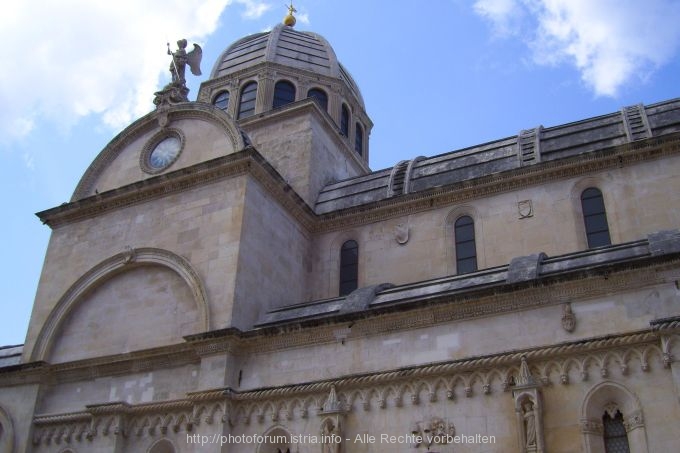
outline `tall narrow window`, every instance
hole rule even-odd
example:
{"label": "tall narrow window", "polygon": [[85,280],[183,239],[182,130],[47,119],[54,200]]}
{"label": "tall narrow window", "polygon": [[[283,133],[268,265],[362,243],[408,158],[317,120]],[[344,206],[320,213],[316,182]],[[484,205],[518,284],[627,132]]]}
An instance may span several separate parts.
{"label": "tall narrow window", "polygon": [[462,216],[456,220],[454,227],[456,260],[456,269],[458,274],[462,274],[477,271],[476,247],[475,242],[474,221],[470,216]]}
{"label": "tall narrow window", "polygon": [[587,188],[581,195],[582,210],[583,214],[588,245],[589,248],[604,246],[611,244],[610,236],[603,197],[601,191],[596,188]]}
{"label": "tall narrow window", "polygon": [[253,115],[255,111],[256,96],[257,90],[257,82],[251,82],[242,87],[241,93],[238,114],[238,119],[246,118]]}
{"label": "tall narrow window", "polygon": [[224,111],[226,111],[228,107],[229,99],[230,94],[229,91],[221,91],[214,99],[213,104],[217,107]]}
{"label": "tall narrow window", "polygon": [[349,111],[347,107],[343,103],[341,110],[340,126],[340,130],[341,134],[347,137],[349,134]]}
{"label": "tall narrow window", "polygon": [[625,428],[623,421],[623,416],[621,412],[617,410],[613,419],[607,411],[603,416],[603,430],[605,449],[605,453],[630,453],[629,445]]}
{"label": "tall narrow window", "polygon": [[273,108],[277,108],[295,101],[296,90],[294,85],[287,81],[280,81],[275,84],[274,95]]}
{"label": "tall narrow window", "polygon": [[315,99],[319,105],[323,110],[327,111],[328,101],[327,94],[322,90],[317,88],[313,88],[308,91],[307,97]]}
{"label": "tall narrow window", "polygon": [[360,124],[356,122],[355,128],[356,126],[355,135],[355,150],[359,155],[363,155],[363,130]]}
{"label": "tall narrow window", "polygon": [[340,268],[339,291],[340,296],[346,295],[358,288],[358,246],[357,242],[353,240],[349,240],[342,245],[340,255]]}

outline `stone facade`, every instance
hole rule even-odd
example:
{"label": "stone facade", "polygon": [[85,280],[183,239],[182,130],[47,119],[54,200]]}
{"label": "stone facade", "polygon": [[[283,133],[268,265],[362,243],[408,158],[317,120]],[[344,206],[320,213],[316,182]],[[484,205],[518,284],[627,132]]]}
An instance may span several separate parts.
{"label": "stone facade", "polygon": [[[609,419],[619,423],[631,453],[674,451],[680,408],[680,368],[675,359],[680,343],[680,209],[680,100],[625,108],[620,112],[553,128],[537,127],[502,140],[435,157],[419,157],[373,173],[367,167],[371,123],[356,85],[322,37],[280,27],[242,39],[226,49],[194,102],[164,103],[117,135],[87,169],[70,202],[37,214],[52,230],[25,345],[0,349],[0,452],[248,452],[255,453],[445,452],[604,453]],[[589,248],[582,194],[591,187],[601,192],[610,244]],[[472,219],[474,270],[462,273],[459,221],[463,216]],[[340,276],[348,273],[342,250],[348,240],[356,244],[355,290],[341,295]],[[257,80],[254,114],[239,119],[241,89]],[[288,104],[272,108],[279,80],[294,84],[297,93]],[[168,161],[156,161],[169,137],[178,143]],[[328,104],[305,97],[309,88],[324,89]],[[211,105],[223,90],[231,91],[227,106]],[[356,126],[364,132],[357,146]]]}

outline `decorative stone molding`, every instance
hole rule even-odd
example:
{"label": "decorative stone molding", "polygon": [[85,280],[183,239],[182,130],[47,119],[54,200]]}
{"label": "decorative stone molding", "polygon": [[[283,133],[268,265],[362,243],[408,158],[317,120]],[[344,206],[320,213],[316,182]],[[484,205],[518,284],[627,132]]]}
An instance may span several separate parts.
{"label": "decorative stone molding", "polygon": [[369,213],[363,205],[321,215],[317,231],[324,232],[377,222],[451,205],[465,203],[496,194],[570,178],[591,174],[597,172],[680,153],[680,137],[677,133],[665,136],[622,145],[618,147],[563,159],[542,162],[501,173],[408,194],[408,196],[386,198],[373,204]]}
{"label": "decorative stone molding", "polygon": [[602,435],[604,430],[602,421],[600,420],[580,419],[580,427],[581,433],[586,434],[594,434],[600,436]]}
{"label": "decorative stone molding", "polygon": [[636,411],[628,416],[627,416],[623,423],[627,433],[635,429],[639,428],[644,427],[644,421],[643,416],[641,411]]}
{"label": "decorative stone molding", "polygon": [[134,256],[135,265],[153,264],[169,268],[181,277],[191,290],[199,315],[202,331],[210,330],[210,315],[206,292],[200,278],[189,262],[183,258],[169,251],[155,248],[138,248],[132,253],[130,249],[106,259],[94,267],[73,283],[56,304],[43,325],[31,354],[31,360],[36,361],[46,360],[52,346],[54,336],[71,311],[83,298],[88,293],[122,268],[130,265],[131,256]]}
{"label": "decorative stone molding", "polygon": [[524,219],[528,218],[533,217],[534,214],[532,200],[528,198],[528,200],[519,201],[517,205],[518,209],[518,219]]}
{"label": "decorative stone molding", "polygon": [[[35,444],[45,444],[70,438],[81,442],[94,436],[117,435],[158,437],[169,430],[191,432],[197,425],[223,423],[231,426],[246,425],[253,421],[306,419],[311,411],[321,417],[344,416],[345,412],[359,410],[370,411],[372,407],[388,411],[398,408],[403,398],[423,404],[447,404],[455,399],[456,394],[470,397],[504,397],[504,388],[511,390],[523,421],[527,411],[519,404],[528,397],[534,406],[542,404],[538,386],[545,383],[535,376],[544,376],[548,392],[552,383],[558,382],[562,375],[587,376],[587,371],[621,361],[631,368],[645,359],[653,371],[663,372],[662,356],[657,337],[649,332],[610,338],[587,340],[556,346],[467,360],[461,360],[412,368],[407,375],[399,370],[342,378],[336,380],[244,392],[217,389],[191,393],[181,400],[135,405],[116,403],[89,406],[81,412],[34,417]],[[642,424],[642,413],[628,410],[625,416],[631,430]],[[600,428],[582,424],[582,429],[596,430]],[[579,385],[571,380],[564,385]],[[594,419],[583,415],[585,421]],[[333,418],[341,423],[343,418]]]}
{"label": "decorative stone molding", "polygon": [[159,111],[154,111],[134,122],[113,139],[98,155],[84,174],[75,190],[71,201],[75,201],[92,195],[95,191],[94,184],[102,173],[132,141],[141,135],[156,129],[159,115],[167,115],[168,119],[165,121],[184,119],[201,119],[215,124],[226,134],[235,150],[242,150],[246,145],[242,133],[236,123],[218,109],[208,104],[198,103],[181,103]]}
{"label": "decorative stone molding", "polygon": [[14,425],[11,416],[0,405],[0,450],[4,452],[13,452],[14,448],[15,440]]}

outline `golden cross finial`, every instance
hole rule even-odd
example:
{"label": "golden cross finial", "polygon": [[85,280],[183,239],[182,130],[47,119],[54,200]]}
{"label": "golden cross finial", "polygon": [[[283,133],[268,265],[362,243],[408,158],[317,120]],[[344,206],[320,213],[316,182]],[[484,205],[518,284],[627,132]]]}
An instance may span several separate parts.
{"label": "golden cross finial", "polygon": [[283,22],[286,26],[294,27],[296,20],[293,14],[298,11],[294,8],[293,4],[292,0],[291,0],[290,5],[285,5],[288,10],[288,14],[284,17]]}

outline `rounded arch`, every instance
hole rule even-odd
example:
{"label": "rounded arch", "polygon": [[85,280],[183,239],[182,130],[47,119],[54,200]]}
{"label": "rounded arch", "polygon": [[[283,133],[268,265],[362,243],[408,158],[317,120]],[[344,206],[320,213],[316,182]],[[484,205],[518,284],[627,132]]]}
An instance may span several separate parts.
{"label": "rounded arch", "polygon": [[359,246],[357,241],[351,239],[344,242],[340,249],[339,278],[339,295],[342,296],[348,295],[359,287],[358,283],[359,269]]}
{"label": "rounded arch", "polygon": [[256,453],[290,453],[292,436],[288,429],[282,425],[274,425],[265,431],[263,435],[265,441],[257,445]]}
{"label": "rounded arch", "polygon": [[359,156],[364,156],[365,152],[364,146],[365,137],[363,124],[359,121],[355,121],[355,125],[354,150]]}
{"label": "rounded arch", "polygon": [[239,89],[239,97],[237,113],[237,119],[241,119],[249,117],[255,114],[257,93],[258,89],[258,82],[254,80],[246,80]]}
{"label": "rounded arch", "polygon": [[[593,175],[576,180],[572,185],[570,192],[570,196],[574,225],[578,249],[588,249],[588,243],[587,234],[584,219],[584,215],[582,205],[582,194],[588,189],[597,189],[601,194],[607,214],[611,212],[610,208],[613,204],[614,200],[609,196],[608,181],[604,175]],[[612,243],[620,242],[617,232],[612,221],[613,217],[608,214],[607,218],[610,237]]]}
{"label": "rounded arch", "polygon": [[147,453],[175,453],[177,450],[173,442],[167,438],[163,438],[155,441],[151,444],[147,450]]}
{"label": "rounded arch", "polygon": [[12,420],[8,412],[6,412],[0,405],[0,451],[5,452],[12,453],[14,450],[14,429]]}
{"label": "rounded arch", "polygon": [[230,98],[230,91],[226,89],[222,89],[213,96],[212,100],[212,104],[223,111],[228,111],[229,104]]}
{"label": "rounded arch", "polygon": [[325,112],[328,110],[328,96],[327,91],[319,87],[316,86],[311,88],[307,91],[307,98],[313,98]]}
{"label": "rounded arch", "polygon": [[468,217],[472,219],[473,223],[476,252],[476,261],[477,269],[483,269],[486,265],[483,250],[483,225],[480,214],[474,206],[470,205],[460,205],[450,210],[446,216],[444,227],[444,238],[447,270],[447,275],[454,275],[458,273],[457,265],[456,246],[456,222],[463,217]]}
{"label": "rounded arch", "polygon": [[272,108],[276,109],[285,105],[295,102],[297,94],[297,87],[295,83],[290,80],[286,79],[281,79],[275,82],[274,88],[274,92],[272,104]]}
{"label": "rounded arch", "polygon": [[340,119],[340,133],[345,137],[349,137],[350,123],[351,120],[350,109],[347,104],[343,101],[341,104]]}
{"label": "rounded arch", "polygon": [[363,281],[360,271],[363,267],[361,248],[362,248],[362,243],[359,231],[355,230],[351,230],[341,232],[330,241],[330,245],[327,257],[329,265],[328,284],[329,297],[338,296],[340,287],[339,281],[341,250],[342,247],[347,241],[354,240],[358,245],[359,252],[358,257],[358,276],[357,281],[358,287],[362,287]]}
{"label": "rounded arch", "polygon": [[199,320],[202,331],[210,331],[210,315],[206,291],[200,278],[189,262],[180,256],[166,250],[153,248],[143,248],[135,249],[129,248],[124,252],[117,254],[103,261],[88,271],[74,283],[70,287],[59,300],[48,316],[38,336],[31,355],[33,361],[45,360],[54,341],[55,335],[69,314],[88,293],[101,284],[132,266],[137,266],[147,264],[155,264],[169,269],[178,275],[188,286],[191,292],[199,314]]}
{"label": "rounded arch", "polygon": [[75,201],[95,194],[95,185],[99,178],[114,160],[127,149],[128,145],[139,137],[161,128],[161,124],[167,125],[174,121],[186,119],[201,119],[213,124],[223,132],[231,143],[234,150],[241,150],[246,147],[247,138],[244,133],[226,113],[210,104],[194,102],[195,103],[180,103],[163,110],[155,110],[137,120],[125,129],[112,140],[106,146],[97,156],[82,176],[72,196],[71,201]]}

